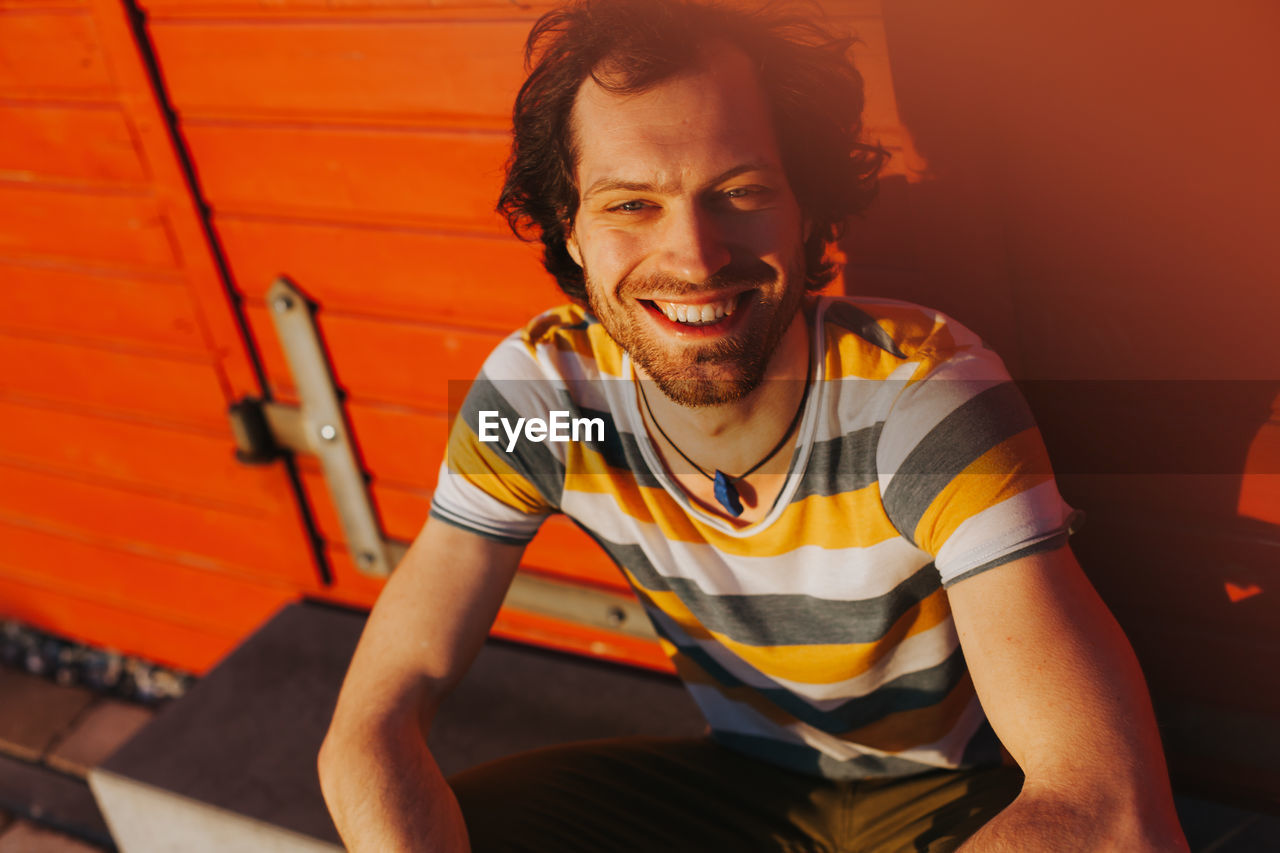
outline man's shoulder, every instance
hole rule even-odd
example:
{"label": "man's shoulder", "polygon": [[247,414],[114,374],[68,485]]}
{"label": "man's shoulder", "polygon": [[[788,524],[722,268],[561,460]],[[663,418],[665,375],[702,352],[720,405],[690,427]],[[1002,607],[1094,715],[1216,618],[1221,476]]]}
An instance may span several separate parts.
{"label": "man's shoulder", "polygon": [[854,359],[878,363],[881,370],[891,371],[894,367],[908,362],[938,364],[964,351],[985,348],[981,339],[966,327],[941,311],[907,301],[885,298],[850,296],[822,296],[817,302],[815,318],[822,326],[829,350],[838,354],[843,363]]}
{"label": "man's shoulder", "polygon": [[549,309],[535,316],[523,327],[517,333],[522,341],[530,347],[552,344],[557,340],[567,337],[579,337],[586,333],[593,319],[586,310],[575,304],[563,304]]}
{"label": "man's shoulder", "polygon": [[574,304],[566,304],[549,309],[536,316],[509,337],[507,343],[516,347],[554,373],[584,376],[619,376],[622,369],[622,352],[591,313],[584,308]]}

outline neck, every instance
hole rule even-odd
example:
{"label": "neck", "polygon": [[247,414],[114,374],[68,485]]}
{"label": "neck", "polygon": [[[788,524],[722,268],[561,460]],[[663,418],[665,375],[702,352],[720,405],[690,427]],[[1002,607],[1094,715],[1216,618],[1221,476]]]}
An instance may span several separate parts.
{"label": "neck", "polygon": [[[707,470],[721,469],[734,476],[752,467],[776,444],[795,415],[802,399],[808,378],[810,336],[804,310],[797,313],[768,363],[763,380],[752,392],[740,400],[721,405],[690,408],[675,403],[662,394],[637,364],[635,370],[653,415],[671,441],[685,454]],[[790,454],[779,453],[780,458]]]}

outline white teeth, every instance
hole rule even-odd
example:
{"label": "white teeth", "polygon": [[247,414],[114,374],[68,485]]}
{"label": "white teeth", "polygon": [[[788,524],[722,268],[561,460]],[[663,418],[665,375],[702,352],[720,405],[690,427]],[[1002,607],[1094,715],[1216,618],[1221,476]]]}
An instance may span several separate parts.
{"label": "white teeth", "polygon": [[694,325],[704,325],[716,322],[725,316],[733,313],[736,301],[736,297],[719,302],[700,305],[688,305],[680,303],[663,302],[654,300],[654,304],[672,321]]}

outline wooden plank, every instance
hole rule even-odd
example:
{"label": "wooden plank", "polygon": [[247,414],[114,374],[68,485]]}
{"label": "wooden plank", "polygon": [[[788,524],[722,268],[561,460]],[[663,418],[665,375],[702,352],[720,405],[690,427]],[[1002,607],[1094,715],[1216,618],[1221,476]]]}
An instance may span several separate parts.
{"label": "wooden plank", "polygon": [[391,22],[301,22],[280,26],[264,26],[235,21],[190,23],[158,20],[150,27],[175,105],[184,118],[202,114],[253,116],[259,115],[391,119],[419,124],[467,124],[500,129],[507,125],[511,103],[522,79],[520,48],[529,25],[526,21],[461,22],[402,20]]}
{"label": "wooden plank", "polygon": [[82,9],[85,5],[84,0],[0,0],[0,10],[50,11],[59,10],[65,10],[76,11]]}
{"label": "wooden plank", "polygon": [[117,109],[86,105],[78,107],[0,102],[0,125],[6,129],[0,136],[0,180],[38,180],[54,178],[132,184],[144,183],[148,176],[141,156],[124,115]]}
{"label": "wooden plank", "polygon": [[257,510],[206,502],[183,501],[170,497],[82,481],[32,469],[0,464],[0,516],[14,523],[33,525],[123,548],[163,555],[166,559],[283,581],[304,590],[315,585],[315,572],[308,545],[299,528],[296,510],[271,514]]}
{"label": "wooden plank", "polygon": [[138,276],[125,277],[97,274],[62,267],[22,265],[0,261],[0,319],[5,327],[52,334],[68,334],[172,348],[194,354],[204,352],[205,345],[189,292],[178,280]]}
{"label": "wooden plank", "polygon": [[[559,0],[522,0],[518,5],[508,0],[146,0],[139,4],[157,17],[195,17],[204,18],[252,14],[297,16],[327,13],[363,17],[378,13],[471,15],[476,16],[498,13],[508,17],[527,17],[532,20],[550,8],[560,5]],[[824,0],[819,4],[832,16],[864,16],[881,14],[881,0]],[[760,4],[760,0],[732,0],[727,5],[751,6]]]}
{"label": "wooden plank", "polygon": [[[553,515],[548,519],[528,547],[522,565],[538,573],[591,586],[629,593],[630,588],[620,571],[600,547],[567,518],[561,515]],[[430,494],[375,482],[370,490],[385,536],[409,542],[415,538],[428,517]],[[330,495],[319,469],[307,464],[303,470],[303,479],[318,526],[327,541],[334,546],[345,546],[345,538]]]}
{"label": "wooden plank", "polygon": [[540,245],[525,244],[512,237],[501,239],[410,230],[248,219],[220,215],[214,222],[240,290],[260,300],[275,277],[283,273],[327,311],[387,315],[407,320],[481,327],[505,333],[524,326],[532,317],[549,307],[568,300],[541,266]]}
{"label": "wooden plank", "polygon": [[303,15],[309,16],[326,13],[362,17],[379,13],[392,13],[421,15],[444,11],[454,14],[465,12],[476,14],[498,12],[508,17],[526,16],[532,19],[548,8],[558,5],[557,0],[524,0],[517,6],[509,0],[328,0],[213,0],[144,0],[140,5],[158,17],[199,17],[240,16],[248,14]]}
{"label": "wooden plank", "polygon": [[[492,636],[647,668],[663,672],[675,672],[658,643],[632,636],[583,626],[566,621],[502,607],[491,631]],[[329,558],[335,574],[335,584],[317,594],[315,598],[364,608],[371,607],[384,582],[361,577],[344,549],[334,547],[329,549]]]}
{"label": "wooden plank", "polygon": [[524,564],[544,574],[630,594],[631,588],[621,571],[597,544],[570,520],[561,514],[547,519],[526,550]]}
{"label": "wooden plank", "polygon": [[87,598],[64,594],[44,586],[0,576],[0,612],[4,617],[39,626],[57,634],[94,646],[105,647],[200,675],[210,669],[239,643],[247,632],[213,633],[184,623],[181,619],[161,619]]}
{"label": "wooden plank", "polygon": [[154,269],[174,269],[179,264],[166,212],[155,199],[143,196],[39,188],[10,183],[0,185],[0,255],[52,257]]}
{"label": "wooden plank", "polygon": [[[514,13],[528,19],[516,21],[438,16],[447,9],[408,3],[386,8],[372,4],[284,6],[280,4],[181,2],[156,7],[202,18],[198,21],[162,18],[152,24],[179,107],[184,114],[229,116],[274,115],[344,118],[354,121],[385,120],[506,128],[512,98],[523,76],[519,68],[522,40],[537,10],[529,9]],[[865,81],[867,138],[904,152],[889,163],[888,174],[914,174],[928,168],[916,153],[898,114],[879,2],[827,3],[835,29],[853,33],[858,39],[852,53]],[[266,26],[217,18],[256,9],[278,18],[285,26]],[[202,78],[199,71],[209,62],[235,62],[229,73]],[[441,30],[454,33],[457,43],[442,50]],[[466,67],[457,63],[454,49],[471,52]],[[445,81],[424,86],[422,74],[445,76]],[[297,81],[304,74],[307,81],[322,79],[322,85],[309,87]],[[389,8],[411,20],[385,17]],[[482,29],[501,30],[501,34],[475,36]],[[395,29],[395,37],[377,34],[380,28]]]}
{"label": "wooden plank", "polygon": [[89,5],[110,56],[116,88],[116,100],[123,107],[145,161],[155,197],[160,200],[175,257],[180,259],[183,272],[212,352],[216,354],[215,367],[227,401],[262,391],[233,308],[229,304],[229,294],[213,253],[192,186],[179,155],[176,136],[153,84],[151,73],[139,50],[128,7],[114,0],[92,0]]}
{"label": "wooden plank", "polygon": [[0,95],[45,95],[61,97],[81,97],[101,100],[111,97],[112,82],[96,26],[90,17],[85,13],[41,10],[16,10],[0,15]]}
{"label": "wooden plank", "polygon": [[193,121],[184,123],[184,134],[199,165],[201,186],[214,209],[220,213],[253,213],[347,220],[395,221],[458,229],[472,229],[492,233],[508,233],[505,221],[494,211],[510,140],[504,135],[453,132],[212,123]]}
{"label": "wooden plank", "polygon": [[233,635],[250,632],[279,608],[297,596],[290,586],[99,545],[33,528],[0,522],[0,577],[141,614],[159,620],[179,620],[190,627],[218,635]]}
{"label": "wooden plank", "polygon": [[439,465],[444,453],[448,430],[448,420],[443,414],[421,412],[351,401],[346,408],[364,468],[377,480],[389,486],[396,485],[428,491],[434,488]]}
{"label": "wooden plank", "polygon": [[367,610],[373,607],[385,584],[385,579],[375,578],[360,572],[345,549],[328,547],[325,551],[332,575],[332,584],[317,590],[312,594],[315,599]]}
{"label": "wooden plank", "polygon": [[0,0],[0,10],[38,10],[42,11],[61,10],[77,10],[83,8],[84,4],[83,0]]}
{"label": "wooden plank", "polygon": [[[274,27],[235,20],[155,21],[151,27],[177,107],[184,116],[291,116],[317,119],[394,120],[420,125],[460,125],[505,129],[515,93],[523,80],[522,45],[531,21],[434,19],[384,20],[352,18],[332,20],[293,20]],[[837,21],[861,40],[852,53],[866,82],[867,106],[864,118],[868,127],[899,127],[882,18],[861,17]]]}
{"label": "wooden plank", "polygon": [[[318,322],[338,386],[351,394],[351,399],[385,402],[438,411],[447,411],[450,380],[470,382],[503,334],[442,326],[438,327],[320,312]],[[297,395],[265,305],[247,304],[247,312],[276,398],[296,403]]]}
{"label": "wooden plank", "polygon": [[168,421],[219,430],[230,436],[225,400],[216,374],[208,362],[156,355],[133,350],[0,333],[0,363],[27,365],[23,371],[7,371],[0,391],[71,404],[147,415]]}
{"label": "wooden plank", "polygon": [[0,398],[0,460],[86,479],[117,482],[156,493],[210,500],[280,516],[291,512],[295,500],[281,468],[242,465],[234,458],[234,443],[226,433],[211,434],[152,423],[15,403]]}
{"label": "wooden plank", "polygon": [[502,608],[490,632],[492,636],[647,668],[662,672],[675,673],[673,667],[657,642],[619,633],[608,632],[549,617],[518,611],[511,608]]}
{"label": "wooden plank", "polygon": [[[374,482],[369,493],[384,536],[409,542],[415,538],[426,520],[430,502],[430,489],[416,489],[393,485],[385,485]],[[307,457],[299,459],[300,474],[318,528],[327,541],[345,546],[346,542],[334,503],[317,460]]]}

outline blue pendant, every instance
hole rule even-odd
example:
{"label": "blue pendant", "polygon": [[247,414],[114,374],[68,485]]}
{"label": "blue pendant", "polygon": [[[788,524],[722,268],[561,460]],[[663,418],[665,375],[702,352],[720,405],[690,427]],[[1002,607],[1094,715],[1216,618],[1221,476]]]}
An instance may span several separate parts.
{"label": "blue pendant", "polygon": [[743,507],[736,489],[732,483],[730,477],[717,469],[714,478],[714,493],[717,500],[723,508],[735,518],[741,515],[743,511]]}

